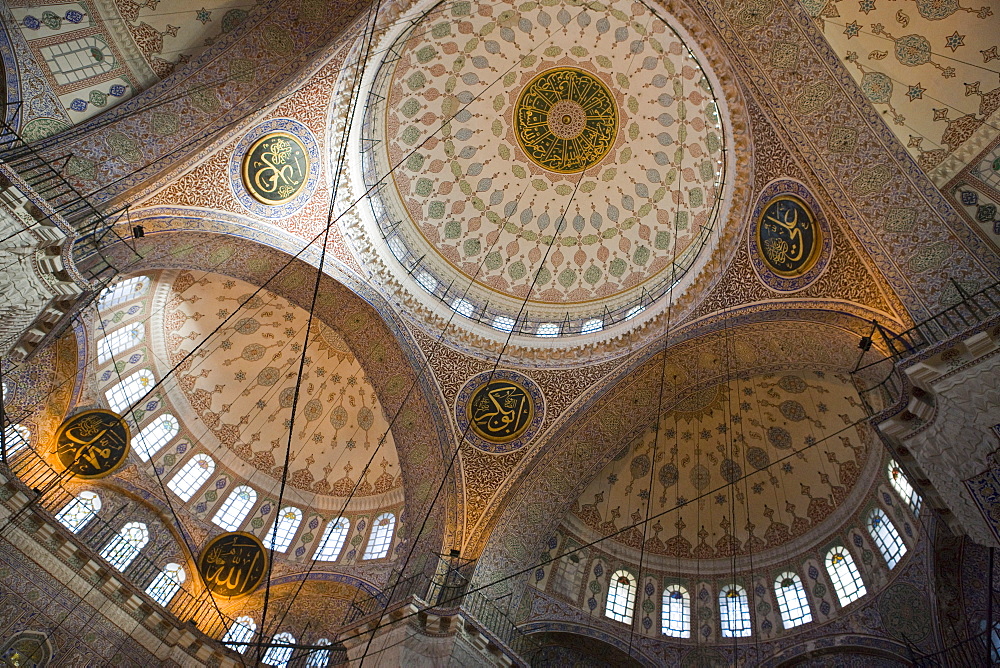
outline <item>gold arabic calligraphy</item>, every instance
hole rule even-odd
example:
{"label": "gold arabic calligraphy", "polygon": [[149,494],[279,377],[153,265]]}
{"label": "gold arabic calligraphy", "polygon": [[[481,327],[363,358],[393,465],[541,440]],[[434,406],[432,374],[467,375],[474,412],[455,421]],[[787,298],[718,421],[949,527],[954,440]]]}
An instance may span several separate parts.
{"label": "gold arabic calligraphy", "polygon": [[547,170],[562,173],[575,173],[585,170],[601,161],[614,145],[618,128],[618,111],[612,93],[604,83],[594,75],[579,69],[562,67],[548,70],[534,77],[525,87],[519,96],[514,111],[515,132],[520,145],[529,159]]}
{"label": "gold arabic calligraphy", "polygon": [[533,404],[529,394],[523,387],[516,383],[508,381],[494,381],[482,387],[473,395],[468,411],[471,427],[479,436],[490,441],[500,443],[514,440],[527,429],[533,417]]}
{"label": "gold arabic calligraphy", "polygon": [[810,269],[816,260],[820,244],[820,232],[809,211],[802,202],[792,197],[784,196],[774,200],[765,208],[758,225],[758,243],[763,259],[770,268],[778,274],[787,276],[798,275]]}
{"label": "gold arabic calligraphy", "polygon": [[66,469],[83,478],[96,478],[105,476],[116,470],[124,461],[128,453],[130,437],[128,427],[118,414],[105,410],[94,410],[75,415],[64,422],[56,436],[55,453],[60,462]]}
{"label": "gold arabic calligraphy", "polygon": [[241,596],[251,592],[260,584],[266,570],[267,556],[263,546],[257,538],[249,534],[238,532],[224,534],[213,539],[205,548],[199,563],[199,570],[208,589],[214,594],[231,598]]}
{"label": "gold arabic calligraphy", "polygon": [[243,169],[244,184],[250,193],[259,201],[265,204],[280,204],[288,201],[297,195],[305,183],[308,169],[308,159],[305,149],[296,137],[285,133],[272,133],[260,139],[251,146],[244,158]]}

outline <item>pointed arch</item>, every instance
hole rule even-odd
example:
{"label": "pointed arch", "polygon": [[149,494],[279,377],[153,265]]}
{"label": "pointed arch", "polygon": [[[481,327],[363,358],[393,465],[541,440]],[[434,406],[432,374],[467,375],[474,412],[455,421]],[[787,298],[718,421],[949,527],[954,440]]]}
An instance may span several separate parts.
{"label": "pointed arch", "polygon": [[722,588],[719,595],[720,625],[722,636],[727,638],[740,637],[749,637],[751,633],[751,618],[747,594],[744,588],[736,584],[729,584]]}
{"label": "pointed arch", "polygon": [[212,519],[213,523],[229,531],[236,531],[243,523],[257,501],[257,493],[252,487],[241,485],[232,490]]}
{"label": "pointed arch", "polygon": [[880,507],[875,507],[869,514],[867,524],[868,531],[886,562],[890,571],[907,552],[907,548],[895,526]]}
{"label": "pointed arch", "polygon": [[147,526],[140,522],[131,522],[124,525],[120,531],[100,550],[100,556],[106,560],[111,566],[120,571],[124,571],[140,553],[141,549],[148,543],[149,535]]}
{"label": "pointed arch", "polygon": [[843,546],[836,546],[828,552],[825,561],[828,574],[833,584],[841,606],[844,607],[867,594],[866,588],[850,552]]}
{"label": "pointed arch", "polygon": [[687,589],[680,585],[674,584],[666,587],[663,592],[661,630],[664,635],[681,638],[689,638],[691,623],[691,602],[690,595]]}
{"label": "pointed arch", "polygon": [[778,575],[774,583],[774,590],[779,605],[783,627],[787,629],[811,622],[812,618],[809,604],[800,578],[797,573],[788,571]]}
{"label": "pointed arch", "polygon": [[614,620],[628,624],[632,623],[636,592],[636,578],[626,570],[622,569],[617,571],[611,576],[605,610],[605,616]]}
{"label": "pointed arch", "polygon": [[56,516],[56,520],[73,533],[78,533],[93,519],[101,508],[102,504],[101,497],[95,492],[86,490],[81,492],[62,508]]}
{"label": "pointed arch", "polygon": [[215,462],[210,456],[204,453],[195,454],[166,484],[182,501],[188,502],[211,476],[215,469]]}

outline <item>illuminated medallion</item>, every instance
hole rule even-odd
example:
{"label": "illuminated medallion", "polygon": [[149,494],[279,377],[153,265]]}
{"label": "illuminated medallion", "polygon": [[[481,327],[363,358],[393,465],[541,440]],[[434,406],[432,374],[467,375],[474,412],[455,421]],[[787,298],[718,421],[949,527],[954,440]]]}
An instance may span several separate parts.
{"label": "illuminated medallion", "polygon": [[129,452],[130,442],[130,433],[128,425],[118,414],[108,410],[99,409],[80,413],[65,420],[56,434],[55,451],[57,457],[66,470],[81,478],[88,479],[104,477],[114,472],[124,463]]}
{"label": "illuminated medallion", "polygon": [[817,261],[822,245],[822,232],[807,205],[799,198],[788,195],[781,195],[771,200],[764,208],[758,221],[756,235],[757,249],[766,266],[778,276],[789,277],[799,276],[809,271]]}
{"label": "illuminated medallion", "polygon": [[459,427],[469,441],[486,451],[497,453],[513,451],[528,443],[537,431],[542,421],[543,403],[541,392],[531,380],[515,372],[506,370],[497,370],[492,373],[487,372],[471,378],[459,393],[456,409]]}
{"label": "illuminated medallion", "polygon": [[575,173],[588,169],[601,161],[615,144],[619,122],[617,107],[611,92],[599,78],[585,71],[574,68],[561,67],[542,72],[529,81],[518,97],[514,111],[514,127],[519,145],[530,160],[547,170],[560,173]]}
{"label": "illuminated medallion", "polygon": [[202,552],[198,564],[198,569],[209,591],[218,596],[233,598],[248,594],[258,587],[266,574],[268,561],[267,553],[259,539],[251,534],[243,532],[230,532],[218,536],[211,540]]}
{"label": "illuminated medallion", "polygon": [[242,166],[242,180],[247,191],[258,201],[267,205],[278,205],[289,201],[298,195],[305,185],[309,175],[309,159],[306,149],[298,138],[286,132],[273,132],[262,137],[253,143],[244,156]]}

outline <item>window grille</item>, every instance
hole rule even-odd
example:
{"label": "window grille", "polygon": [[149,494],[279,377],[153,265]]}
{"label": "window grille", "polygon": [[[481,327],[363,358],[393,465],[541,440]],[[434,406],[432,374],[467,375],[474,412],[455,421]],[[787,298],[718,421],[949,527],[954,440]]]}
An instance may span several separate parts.
{"label": "window grille", "polygon": [[828,552],[826,560],[826,568],[836,591],[840,603],[843,607],[860,598],[866,594],[866,589],[852,556],[844,546],[836,546]]}
{"label": "window grille", "polygon": [[102,311],[113,307],[127,301],[141,297],[146,293],[150,285],[149,277],[145,276],[135,276],[119,282],[103,290],[97,301],[97,308]]}
{"label": "window grille", "polygon": [[896,528],[881,508],[875,508],[868,516],[868,530],[873,540],[878,547],[890,571],[906,553],[907,548]]}
{"label": "window grille", "polygon": [[105,395],[111,410],[123,415],[134,403],[142,398],[155,384],[155,379],[150,369],[142,369],[129,376],[108,390]]}
{"label": "window grille", "polygon": [[347,518],[339,518],[329,523],[320,542],[320,546],[315,555],[315,559],[321,561],[335,561],[339,556],[349,532],[350,522]]}
{"label": "window grille", "polygon": [[774,589],[781,613],[783,627],[787,629],[811,622],[812,620],[810,608],[800,577],[795,572],[786,572],[779,575],[774,582]]}
{"label": "window grille", "polygon": [[395,522],[395,516],[391,513],[381,513],[373,522],[372,529],[368,544],[363,559],[377,559],[385,557],[388,553],[389,548],[392,541]]}
{"label": "window grille", "polygon": [[632,621],[636,592],[636,580],[627,570],[618,570],[611,576],[605,612],[606,616],[614,620],[630,625]]}
{"label": "window grille", "polygon": [[121,353],[139,344],[145,336],[145,328],[143,322],[138,322],[114,330],[98,342],[98,363],[102,364],[112,359]]}
{"label": "window grille", "polygon": [[272,640],[272,645],[267,651],[262,659],[262,663],[279,668],[285,668],[292,657],[293,646],[296,640],[292,634],[287,632],[283,632],[275,635]]}
{"label": "window grille", "polygon": [[913,487],[904,473],[895,460],[891,460],[888,465],[888,477],[892,486],[897,493],[910,508],[914,515],[918,515],[922,504],[922,499]]}
{"label": "window grille", "polygon": [[185,571],[181,565],[176,563],[168,563],[152,582],[146,590],[146,592],[151,598],[162,606],[166,607],[179,590],[186,577]]}
{"label": "window grille", "polygon": [[72,500],[56,515],[56,519],[73,533],[77,533],[85,527],[96,515],[101,508],[101,499],[97,493],[90,491],[83,491]]}
{"label": "window grille", "polygon": [[211,476],[215,469],[215,462],[209,455],[201,453],[194,456],[179,470],[177,474],[168,481],[167,486],[183,501],[189,501],[197,491]]}
{"label": "window grille", "polygon": [[212,522],[228,531],[236,531],[241,526],[257,500],[257,493],[253,488],[243,485],[233,489],[213,518]]}
{"label": "window grille", "polygon": [[302,511],[296,507],[288,506],[279,511],[276,523],[267,531],[262,542],[266,548],[279,552],[285,552],[291,544],[294,536],[302,519]]}
{"label": "window grille", "polygon": [[179,433],[179,422],[172,414],[162,414],[154,420],[139,432],[133,442],[133,448],[142,461],[147,461]]}
{"label": "window grille", "polygon": [[124,525],[120,531],[105,545],[100,554],[111,566],[120,571],[124,571],[139,554],[142,548],[147,544],[149,537],[147,526],[139,522],[131,522]]}
{"label": "window grille", "polygon": [[749,637],[751,633],[751,622],[749,606],[746,592],[740,585],[732,584],[723,587],[719,595],[720,617],[720,624],[723,637]]}
{"label": "window grille", "polygon": [[690,596],[687,590],[679,585],[669,585],[663,592],[661,629],[663,634],[671,637],[690,638]]}

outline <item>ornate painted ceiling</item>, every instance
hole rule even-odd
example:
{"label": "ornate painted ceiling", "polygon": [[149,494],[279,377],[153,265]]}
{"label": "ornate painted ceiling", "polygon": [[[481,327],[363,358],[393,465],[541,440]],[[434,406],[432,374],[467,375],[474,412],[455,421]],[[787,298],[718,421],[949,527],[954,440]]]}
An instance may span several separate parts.
{"label": "ornate painted ceiling", "polygon": [[[849,378],[840,374],[798,371],[762,376],[708,388],[690,395],[661,417],[657,427],[642,434],[593,479],[571,510],[585,538],[607,535],[636,524],[613,539],[637,551],[678,558],[684,571],[698,561],[751,555],[766,561],[769,551],[780,548],[822,525],[851,494],[870,458],[870,445],[853,425],[865,415]],[[642,530],[648,507],[649,515],[657,518]]]}
{"label": "ornate painted ceiling", "polygon": [[0,40],[9,39],[11,43],[2,46],[32,53],[33,62],[21,61],[23,79],[30,82],[18,120],[25,138],[35,140],[51,135],[97,115],[134,96],[193,60],[217,40],[229,33],[245,19],[257,3],[238,0],[98,0],[94,2],[38,2],[31,0],[15,0],[7,3],[16,29],[0,34]]}
{"label": "ornate painted ceiling", "polygon": [[[150,297],[152,346],[157,358],[154,370],[161,379],[170,373],[167,392],[187,429],[211,452],[228,452],[274,482],[280,479],[289,437],[288,426],[309,313],[264,289],[255,294],[254,285],[217,275],[182,271],[160,283]],[[302,491],[338,497],[384,496],[402,484],[394,441],[376,393],[346,341],[329,326],[314,320],[303,375],[289,461],[288,484]],[[235,325],[215,333],[221,323],[238,308]],[[374,451],[378,450],[371,467],[363,474]]]}
{"label": "ornate painted ceiling", "polygon": [[938,185],[943,185],[997,135],[997,111],[1000,106],[1000,42],[996,28],[1000,19],[1000,4],[994,0],[963,2],[956,0],[919,0],[903,3],[886,0],[803,0],[802,5],[815,19],[822,32],[868,98],[903,145]]}
{"label": "ornate painted ceiling", "polygon": [[[366,186],[388,174],[392,187],[379,188],[373,211],[391,250],[417,278],[425,292],[452,305],[459,298],[470,304],[465,316],[508,330],[519,315],[527,335],[578,334],[588,318],[597,318],[603,328],[637,314],[663,295],[719,236],[711,233],[720,216],[726,136],[710,77],[672,23],[638,3],[620,2],[590,7],[547,3],[459,3],[437,6],[396,40],[374,80],[363,137],[379,148],[362,161],[375,167]],[[422,258],[415,268],[408,258]]]}

